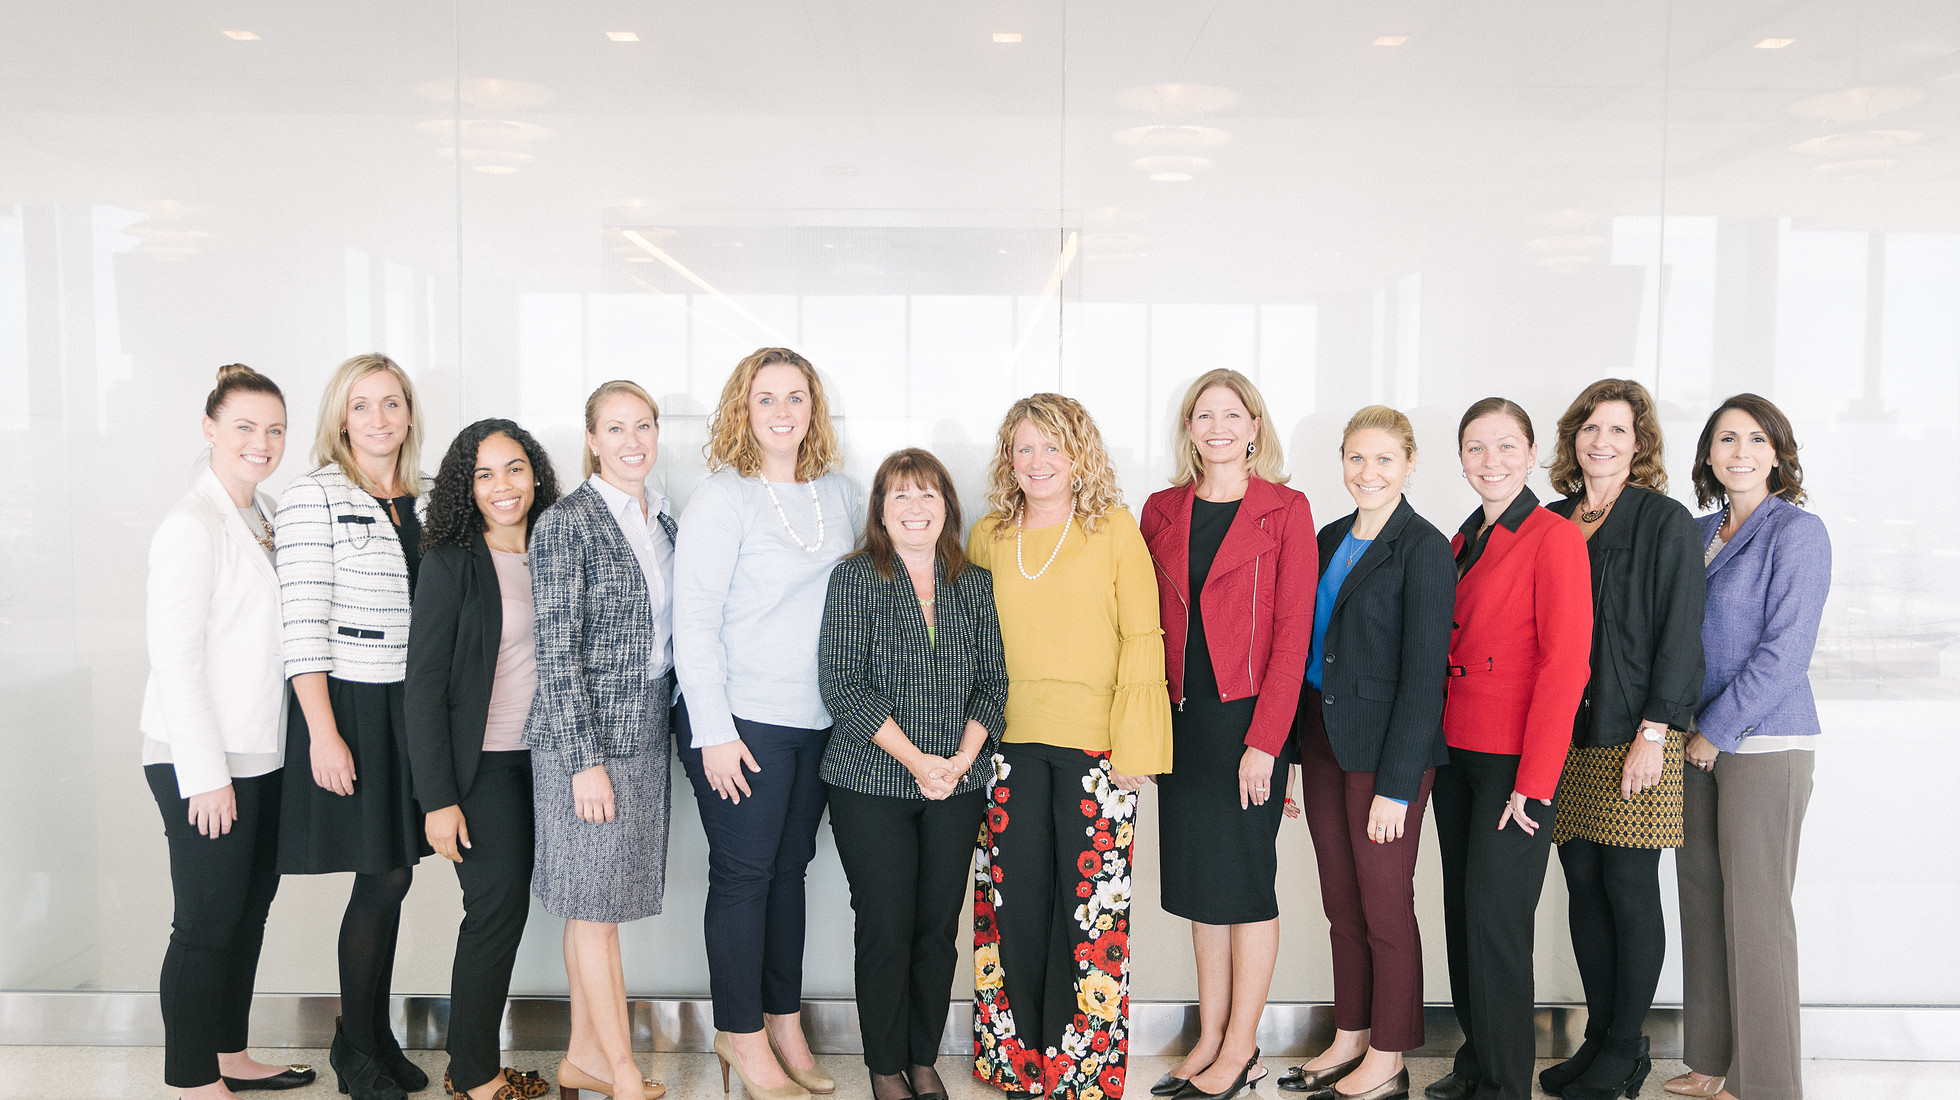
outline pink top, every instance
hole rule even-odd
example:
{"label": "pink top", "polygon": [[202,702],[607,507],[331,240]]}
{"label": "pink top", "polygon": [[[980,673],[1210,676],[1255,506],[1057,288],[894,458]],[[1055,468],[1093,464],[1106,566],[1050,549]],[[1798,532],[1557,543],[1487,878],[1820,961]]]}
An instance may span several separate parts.
{"label": "pink top", "polygon": [[501,596],[502,627],[482,751],[526,751],[522,736],[537,686],[533,593],[526,555],[491,550]]}

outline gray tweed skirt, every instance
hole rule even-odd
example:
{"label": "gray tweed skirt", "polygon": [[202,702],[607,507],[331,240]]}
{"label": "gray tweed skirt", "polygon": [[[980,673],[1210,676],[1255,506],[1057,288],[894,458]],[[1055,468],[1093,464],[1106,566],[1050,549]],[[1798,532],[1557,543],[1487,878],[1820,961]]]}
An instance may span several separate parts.
{"label": "gray tweed skirt", "polygon": [[560,918],[607,923],[623,923],[658,914],[662,906],[669,826],[672,676],[650,686],[646,713],[647,731],[640,751],[632,756],[607,758],[605,764],[615,798],[615,821],[593,824],[578,818],[572,796],[572,774],[562,753],[532,749],[533,792],[536,833],[533,891],[549,913]]}

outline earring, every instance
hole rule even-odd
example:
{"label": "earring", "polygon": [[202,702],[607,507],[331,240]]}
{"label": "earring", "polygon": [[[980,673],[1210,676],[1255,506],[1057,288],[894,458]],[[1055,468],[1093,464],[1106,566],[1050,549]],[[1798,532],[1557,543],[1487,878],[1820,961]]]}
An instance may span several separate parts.
{"label": "earring", "polygon": [[1248,443],[1246,452],[1248,456],[1255,454],[1257,450],[1256,442],[1254,443]]}

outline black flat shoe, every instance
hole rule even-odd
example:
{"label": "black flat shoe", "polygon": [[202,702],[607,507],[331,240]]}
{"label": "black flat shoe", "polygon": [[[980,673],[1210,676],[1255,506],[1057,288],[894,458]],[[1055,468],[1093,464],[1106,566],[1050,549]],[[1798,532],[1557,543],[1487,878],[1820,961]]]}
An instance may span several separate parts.
{"label": "black flat shoe", "polygon": [[1360,1093],[1344,1093],[1331,1085],[1315,1095],[1330,1100],[1407,1100],[1410,1084],[1410,1078],[1406,1066],[1393,1077],[1377,1086]]}
{"label": "black flat shoe", "polygon": [[256,1090],[285,1090],[303,1087],[313,1083],[317,1076],[316,1071],[309,1065],[294,1064],[288,1066],[280,1073],[260,1078],[237,1078],[226,1076],[221,1077],[224,1084],[233,1092]]}
{"label": "black flat shoe", "polygon": [[1279,1088],[1296,1092],[1315,1092],[1331,1086],[1359,1066],[1365,1055],[1333,1066],[1309,1071],[1304,1065],[1293,1067],[1278,1083]]}
{"label": "black flat shoe", "polygon": [[1475,1090],[1474,1084],[1467,1078],[1453,1071],[1424,1088],[1424,1096],[1430,1100],[1469,1100]]}
{"label": "black flat shoe", "polygon": [[1167,1071],[1151,1086],[1149,1091],[1151,1095],[1159,1097],[1174,1097],[1188,1085],[1189,1079],[1176,1077]]}

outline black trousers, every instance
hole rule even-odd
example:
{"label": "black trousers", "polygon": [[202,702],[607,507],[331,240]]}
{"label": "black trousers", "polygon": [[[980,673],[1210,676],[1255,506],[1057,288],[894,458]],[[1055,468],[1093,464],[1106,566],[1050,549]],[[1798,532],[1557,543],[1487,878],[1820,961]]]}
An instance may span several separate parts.
{"label": "black trousers", "polygon": [[450,1057],[450,1076],[456,1089],[467,1090],[490,1082],[500,1070],[500,1028],[517,951],[528,916],[534,840],[531,766],[529,751],[484,752],[471,787],[460,803],[472,846],[459,849],[463,862],[454,865],[462,889],[465,915],[459,929],[453,965],[447,1049]]}
{"label": "black trousers", "polygon": [[831,731],[773,725],[734,718],[736,729],[762,771],[744,773],[752,793],[738,804],[721,798],[707,783],[699,750],[689,747],[686,728],[678,728],[681,761],[691,781],[710,848],[704,928],[716,1029],[749,1034],[764,1028],[764,1014],[787,1014],[800,1011],[806,918],[805,881],[827,799],[819,768]]}
{"label": "black trousers", "polygon": [[1475,1100],[1527,1100],[1531,1095],[1535,1052],[1533,959],[1535,911],[1544,887],[1555,808],[1530,799],[1525,812],[1539,825],[1533,837],[1512,822],[1496,829],[1516,782],[1519,756],[1482,753],[1450,747],[1450,763],[1436,770],[1432,796],[1442,865],[1446,942],[1452,997],[1465,1040],[1455,1055],[1454,1072],[1475,1084]]}
{"label": "black trousers", "polygon": [[855,966],[856,994],[866,1065],[873,1074],[898,1074],[911,1065],[933,1065],[945,1027],[959,951],[958,942],[975,845],[986,804],[984,788],[936,801],[868,795],[832,785],[829,792],[831,824],[850,889],[855,918]]}
{"label": "black trousers", "polygon": [[169,854],[174,904],[172,929],[159,980],[159,995],[165,1031],[165,1082],[172,1088],[197,1088],[220,1080],[217,1054],[244,1051],[265,922],[279,883],[277,865],[282,769],[260,776],[231,780],[239,814],[230,831],[214,839],[202,836],[188,820],[189,799],[180,797],[174,766],[156,763],[143,769],[163,819]]}

